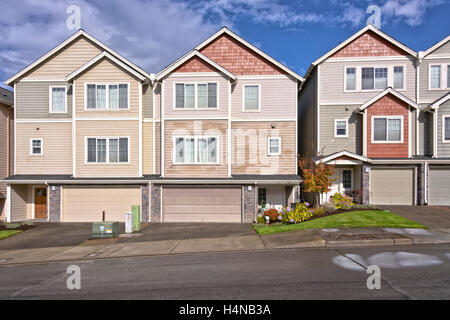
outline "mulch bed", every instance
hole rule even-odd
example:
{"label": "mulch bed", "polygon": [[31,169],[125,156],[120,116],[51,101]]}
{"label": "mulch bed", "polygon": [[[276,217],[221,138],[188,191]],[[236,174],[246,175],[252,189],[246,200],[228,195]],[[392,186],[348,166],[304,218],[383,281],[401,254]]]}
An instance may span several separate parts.
{"label": "mulch bed", "polygon": [[2,224],[0,224],[0,231],[7,230],[18,230],[25,231],[31,229],[35,227],[34,225],[29,225],[23,224],[15,228],[7,228],[6,225]]}

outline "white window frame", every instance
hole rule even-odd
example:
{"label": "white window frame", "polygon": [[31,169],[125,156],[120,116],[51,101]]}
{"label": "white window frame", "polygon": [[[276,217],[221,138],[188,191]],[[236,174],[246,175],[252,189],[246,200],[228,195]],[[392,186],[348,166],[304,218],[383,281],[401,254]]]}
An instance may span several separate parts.
{"label": "white window frame", "polygon": [[[359,91],[358,88],[358,82],[359,84],[358,77],[358,67],[352,66],[347,66],[345,67],[344,68],[344,92],[354,92]],[[347,83],[347,69],[355,69],[355,89],[353,90],[349,90],[346,85]]]}
{"label": "white window frame", "polygon": [[[268,137],[267,140],[267,155],[270,156],[280,156],[282,152],[281,149],[281,137]],[[270,150],[270,141],[272,140],[277,140],[278,142],[278,152],[276,153],[271,153]]]}
{"label": "white window frame", "polygon": [[[376,115],[378,116],[372,116],[371,119],[371,143],[376,144],[400,144],[404,143],[404,117],[403,115],[399,116],[387,116],[379,115],[381,116]],[[383,141],[375,141],[374,138],[374,120],[379,118],[386,119],[386,128],[387,132],[386,133],[386,137],[388,140],[388,120],[391,119],[400,119],[401,125],[401,137],[400,141],[391,141],[387,140]]]}
{"label": "white window frame", "polygon": [[[173,165],[219,165],[220,163],[220,141],[219,136],[213,136],[207,135],[209,136],[173,136],[172,139],[172,161]],[[216,162],[208,162],[202,163],[198,162],[197,156],[198,148],[198,140],[201,139],[208,139],[210,138],[215,138],[216,140],[216,151],[217,153]],[[186,139],[194,139],[194,162],[177,162],[176,159],[176,139],[178,139],[180,138],[184,139],[184,143]]]}
{"label": "white window frame", "polygon": [[[30,156],[42,156],[43,154],[43,139],[41,138],[31,138],[30,141]],[[33,153],[33,141],[40,141],[40,146],[41,152],[39,153]]]}
{"label": "white window frame", "polygon": [[442,136],[442,143],[450,143],[450,139],[448,140],[445,139],[445,120],[446,118],[450,118],[450,115],[443,115],[442,118],[442,130],[441,128]]}
{"label": "white window frame", "polygon": [[[366,92],[381,92],[387,88],[381,89],[375,89],[375,81],[374,84],[374,89],[362,89],[362,68],[374,68],[374,73],[376,68],[387,68],[387,87],[394,87],[394,67],[403,67],[403,88],[399,88],[394,90],[401,91],[406,91],[406,82],[407,76],[406,78],[407,69],[405,64],[401,64],[389,65],[391,66],[382,65],[378,66],[370,65],[356,66],[352,65],[344,66],[343,75],[343,93]],[[346,85],[347,68],[356,68],[356,73],[355,90],[347,90]],[[375,80],[375,73],[374,74],[374,82]]]}
{"label": "white window frame", "polygon": [[[84,85],[84,110],[87,111],[125,111],[130,110],[130,82],[85,82]],[[96,87],[99,85],[105,85],[106,87],[106,107],[105,109],[101,109],[95,108],[87,108],[88,105],[87,100],[88,95],[87,94],[87,86],[89,85],[95,85]],[[127,108],[119,108],[111,109],[109,103],[109,85],[123,85],[126,84],[127,86]]]}
{"label": "white window frame", "polygon": [[[67,86],[49,86],[49,113],[52,114],[63,114],[67,113],[67,106],[68,102],[67,93]],[[59,112],[53,111],[53,104],[52,106],[53,100],[53,95],[52,93],[53,89],[57,89],[60,88],[64,89],[65,102],[64,105],[64,110],[63,112]]]}
{"label": "white window frame", "polygon": [[[128,165],[131,163],[130,156],[130,137],[128,136],[86,136],[85,139],[85,151],[84,160],[86,165]],[[122,138],[127,138],[128,140],[127,150],[128,154],[127,159],[129,160],[126,162],[110,162],[109,159],[109,140],[112,139],[119,139]],[[88,139],[106,139],[106,162],[89,162],[88,159]],[[97,142],[96,145],[97,147]]]}
{"label": "white window frame", "polygon": [[[348,119],[335,119],[334,124],[334,137],[337,138],[347,138],[348,136]],[[337,122],[341,122],[339,121],[344,121],[346,125],[346,129],[345,127],[346,132],[345,135],[338,135],[337,132]]]}
{"label": "white window frame", "polygon": [[[392,71],[391,77],[389,77],[390,68],[388,71],[388,86],[390,86],[397,91],[406,91],[406,65],[396,64],[397,65],[393,65],[391,69]],[[396,88],[394,87],[395,77],[395,67],[402,67],[403,69],[403,87],[401,88]]]}
{"label": "white window frame", "polygon": [[[243,84],[242,87],[242,112],[246,113],[251,112],[260,112],[261,110],[261,85],[259,84]],[[246,110],[245,101],[245,88],[247,87],[251,87],[253,86],[257,86],[258,88],[258,109],[254,110]]]}
{"label": "white window frame", "polygon": [[[176,111],[208,111],[206,110],[212,111],[219,110],[219,82],[215,81],[210,81],[190,82],[186,82],[174,81],[173,84],[173,105],[172,109]],[[216,84],[216,108],[208,108],[210,107],[203,108],[199,108],[198,105],[198,85],[206,85],[211,84]],[[182,108],[176,108],[176,85],[179,84],[183,84],[184,86],[189,85],[194,85],[194,108],[186,108],[186,104],[184,103],[184,107]],[[184,90],[184,102],[187,102],[186,101],[186,90]]]}
{"label": "white window frame", "polygon": [[[428,88],[431,92],[432,91],[446,90],[446,85],[445,87],[446,82],[446,78],[447,74],[444,71],[445,67],[444,69],[445,64],[434,63],[430,63],[428,66]],[[431,85],[431,67],[435,67],[433,66],[439,66],[440,68],[440,87],[436,88],[432,88]]]}

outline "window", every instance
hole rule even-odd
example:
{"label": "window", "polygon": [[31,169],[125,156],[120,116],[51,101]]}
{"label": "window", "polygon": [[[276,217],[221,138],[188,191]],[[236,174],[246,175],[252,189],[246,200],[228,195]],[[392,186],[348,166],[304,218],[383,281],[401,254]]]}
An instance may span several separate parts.
{"label": "window", "polygon": [[430,89],[440,89],[441,87],[441,66],[439,65],[431,65],[430,68]]}
{"label": "window", "polygon": [[356,90],[356,68],[352,67],[353,68],[346,68],[346,90],[352,91],[350,90]]}
{"label": "window", "polygon": [[395,89],[404,89],[404,67],[402,66],[395,66],[394,69],[394,83],[393,85]]}
{"label": "window", "polygon": [[346,189],[351,189],[352,187],[352,170],[343,170],[342,172],[342,176],[343,188]]}
{"label": "window", "polygon": [[128,138],[87,138],[87,163],[128,163],[129,154],[128,145]]}
{"label": "window", "polygon": [[402,117],[373,117],[373,129],[372,142],[402,142]]}
{"label": "window", "polygon": [[113,110],[128,109],[129,105],[128,101],[129,99],[129,84],[86,84],[86,109],[93,110],[104,110],[108,109]]}
{"label": "window", "polygon": [[258,203],[259,205],[266,204],[266,188],[258,188]]}
{"label": "window", "polygon": [[50,87],[50,113],[66,113],[67,111],[66,96],[66,87]]}
{"label": "window", "polygon": [[281,138],[279,137],[269,137],[268,140],[268,155],[281,155]]}
{"label": "window", "polygon": [[347,120],[343,119],[336,119],[335,122],[335,137],[347,137],[347,124],[348,124]]}
{"label": "window", "polygon": [[260,109],[260,97],[259,99],[260,90],[259,85],[244,85],[243,92],[243,100],[244,102],[243,111],[259,111]]}
{"label": "window", "polygon": [[388,69],[386,68],[375,68],[375,89],[379,89],[384,90],[387,86],[387,81]]}
{"label": "window", "polygon": [[448,116],[443,116],[443,142],[446,143],[450,143],[450,115],[446,115]]}
{"label": "window", "polygon": [[38,138],[40,139],[31,139],[30,142],[30,155],[41,155],[43,154],[42,145],[42,139]]}
{"label": "window", "polygon": [[174,164],[218,164],[218,137],[174,137]]}
{"label": "window", "polygon": [[175,83],[175,109],[192,109],[196,108],[201,109],[213,109],[217,108],[218,103],[217,102],[217,83],[201,83],[195,84]]}
{"label": "window", "polygon": [[362,90],[369,90],[374,89],[374,68],[362,68],[361,72],[362,82],[361,81]]}

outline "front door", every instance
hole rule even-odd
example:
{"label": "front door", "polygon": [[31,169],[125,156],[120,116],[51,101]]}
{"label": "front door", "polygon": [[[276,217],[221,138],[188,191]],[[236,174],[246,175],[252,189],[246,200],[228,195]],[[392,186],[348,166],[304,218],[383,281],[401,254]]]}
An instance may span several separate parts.
{"label": "front door", "polygon": [[34,188],[34,218],[37,219],[46,219],[47,217],[47,191],[46,187],[38,187]]}

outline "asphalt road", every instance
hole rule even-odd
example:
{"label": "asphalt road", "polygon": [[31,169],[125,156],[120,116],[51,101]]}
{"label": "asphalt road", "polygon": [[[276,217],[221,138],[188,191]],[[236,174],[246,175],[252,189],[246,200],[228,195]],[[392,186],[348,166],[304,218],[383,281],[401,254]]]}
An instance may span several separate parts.
{"label": "asphalt road", "polygon": [[[245,252],[177,255],[80,261],[37,264],[0,266],[0,299],[251,299],[256,300],[277,299],[450,299],[450,245],[417,246],[334,249],[295,249],[258,252]],[[69,265],[79,265],[81,273],[80,289],[69,290],[66,283],[69,275],[66,271]],[[367,289],[367,280],[370,275],[365,268],[370,265],[378,265],[381,271],[381,289]]]}

